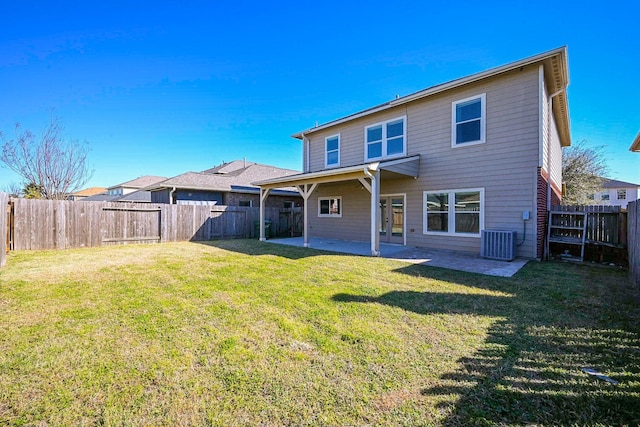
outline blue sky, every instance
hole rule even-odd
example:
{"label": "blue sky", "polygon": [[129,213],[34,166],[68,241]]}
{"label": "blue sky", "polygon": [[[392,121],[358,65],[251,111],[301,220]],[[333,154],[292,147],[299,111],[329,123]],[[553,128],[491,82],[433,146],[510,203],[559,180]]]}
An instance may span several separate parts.
{"label": "blue sky", "polygon": [[[569,100],[573,141],[587,140],[590,146],[604,145],[611,177],[640,184],[640,154],[627,151],[640,127],[640,108],[634,103],[640,100],[640,40],[635,26],[640,7],[632,0],[579,8],[575,2],[482,2],[372,1],[272,2],[211,0],[204,2],[101,2],[64,2],[3,2],[0,11],[0,128],[11,138],[15,121],[38,133],[46,126],[51,109],[64,121],[66,136],[90,142],[90,162],[95,172],[88,186],[110,186],[146,174],[172,176],[188,171],[201,171],[223,162],[241,158],[294,169],[301,168],[301,143],[290,134],[424,88],[565,45],[568,49],[570,79]],[[20,179],[6,168],[0,168],[0,188]]]}

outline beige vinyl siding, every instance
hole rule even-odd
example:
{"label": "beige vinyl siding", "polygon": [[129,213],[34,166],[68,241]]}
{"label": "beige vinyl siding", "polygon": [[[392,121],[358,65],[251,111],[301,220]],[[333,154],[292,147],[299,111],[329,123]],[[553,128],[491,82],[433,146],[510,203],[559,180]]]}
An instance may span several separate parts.
{"label": "beige vinyl siding", "polygon": [[[418,179],[382,179],[381,194],[406,194],[406,215],[407,245],[473,252],[479,253],[481,238],[475,237],[423,234],[423,191],[484,188],[485,229],[508,229],[518,231],[518,242],[522,241],[523,211],[528,211],[532,219],[528,221],[526,241],[517,251],[518,256],[535,258],[535,204],[536,174],[540,156],[540,90],[537,66],[532,66],[439,94],[312,134],[311,141],[311,171],[324,170],[324,137],[341,133],[341,167],[364,164],[364,126],[403,116],[407,117],[407,155],[420,154],[420,170]],[[368,191],[355,189],[357,181],[333,187],[325,184],[319,186],[310,205],[314,210],[310,216],[311,236],[321,235],[347,239],[368,241],[370,237],[370,195]],[[463,147],[451,148],[452,102],[485,93],[486,99],[486,143]],[[317,218],[317,199],[318,195],[329,196],[342,196],[344,209],[342,221],[335,218]]]}
{"label": "beige vinyl siding", "polygon": [[[370,193],[360,185],[357,180],[333,184],[320,184],[308,201],[309,211],[308,219],[310,237],[322,237],[356,241],[368,241],[370,237]],[[342,217],[318,217],[318,197],[335,197],[342,196]]]}

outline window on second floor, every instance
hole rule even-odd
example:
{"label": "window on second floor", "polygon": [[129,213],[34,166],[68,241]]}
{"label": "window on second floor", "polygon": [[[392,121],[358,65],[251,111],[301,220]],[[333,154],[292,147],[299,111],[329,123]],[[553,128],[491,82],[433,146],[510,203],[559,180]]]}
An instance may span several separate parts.
{"label": "window on second floor", "polygon": [[486,102],[486,94],[481,94],[475,96],[456,101],[452,103],[452,147],[480,144],[485,142]]}
{"label": "window on second floor", "polygon": [[325,166],[329,167],[340,166],[340,134],[336,135],[325,138]]}
{"label": "window on second floor", "polygon": [[626,191],[626,189],[618,189],[617,192],[617,200],[625,200],[627,196]]}
{"label": "window on second floor", "polygon": [[603,193],[601,196],[601,200],[607,201],[610,200],[610,195],[607,193]]}
{"label": "window on second floor", "polygon": [[365,160],[373,160],[401,156],[406,154],[406,118],[402,117],[365,127]]}

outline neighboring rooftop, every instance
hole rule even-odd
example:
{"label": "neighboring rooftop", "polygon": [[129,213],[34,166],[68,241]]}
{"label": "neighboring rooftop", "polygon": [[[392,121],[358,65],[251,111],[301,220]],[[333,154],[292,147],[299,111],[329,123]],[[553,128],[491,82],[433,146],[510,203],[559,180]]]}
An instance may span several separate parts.
{"label": "neighboring rooftop", "polygon": [[107,188],[109,189],[114,189],[123,187],[124,188],[136,188],[138,189],[146,187],[165,180],[167,179],[167,177],[147,175],[113,186]]}
{"label": "neighboring rooftop", "polygon": [[82,201],[97,201],[120,202],[151,202],[151,195],[150,191],[141,190],[137,190],[123,195],[109,195],[105,193],[98,194],[80,199]]}
{"label": "neighboring rooftop", "polygon": [[638,133],[632,144],[630,148],[630,151],[635,152],[640,152],[640,132],[638,132]]}
{"label": "neighboring rooftop", "polygon": [[103,193],[107,191],[107,189],[103,187],[88,187],[90,188],[83,189],[74,193],[73,192],[73,196],[80,197],[87,197]]}
{"label": "neighboring rooftop", "polygon": [[236,160],[229,162],[224,162],[220,165],[216,166],[213,168],[203,171],[203,173],[214,174],[227,174],[241,170],[245,169],[249,166],[258,164],[254,162],[249,162],[244,159],[242,160]]}
{"label": "neighboring rooftop", "polygon": [[246,162],[243,160],[237,160],[232,162],[226,163],[207,170],[203,172],[188,172],[151,185],[145,188],[147,190],[156,190],[168,188],[187,189],[210,191],[239,192],[259,192],[259,187],[252,185],[252,182],[268,179],[298,174],[301,172],[293,170],[280,168],[273,166],[260,164],[253,162]]}
{"label": "neighboring rooftop", "polygon": [[603,183],[602,188],[610,189],[625,188],[640,188],[640,185],[632,183],[621,181],[616,180],[607,178],[602,178],[604,179]]}

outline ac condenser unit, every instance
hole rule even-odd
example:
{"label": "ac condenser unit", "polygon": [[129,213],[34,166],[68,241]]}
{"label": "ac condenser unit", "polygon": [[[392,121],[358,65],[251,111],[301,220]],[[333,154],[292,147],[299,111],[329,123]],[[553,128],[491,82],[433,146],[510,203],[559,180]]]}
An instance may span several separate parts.
{"label": "ac condenser unit", "polygon": [[516,246],[516,232],[511,230],[482,230],[481,239],[481,256],[485,258],[506,261],[511,261],[515,258]]}

